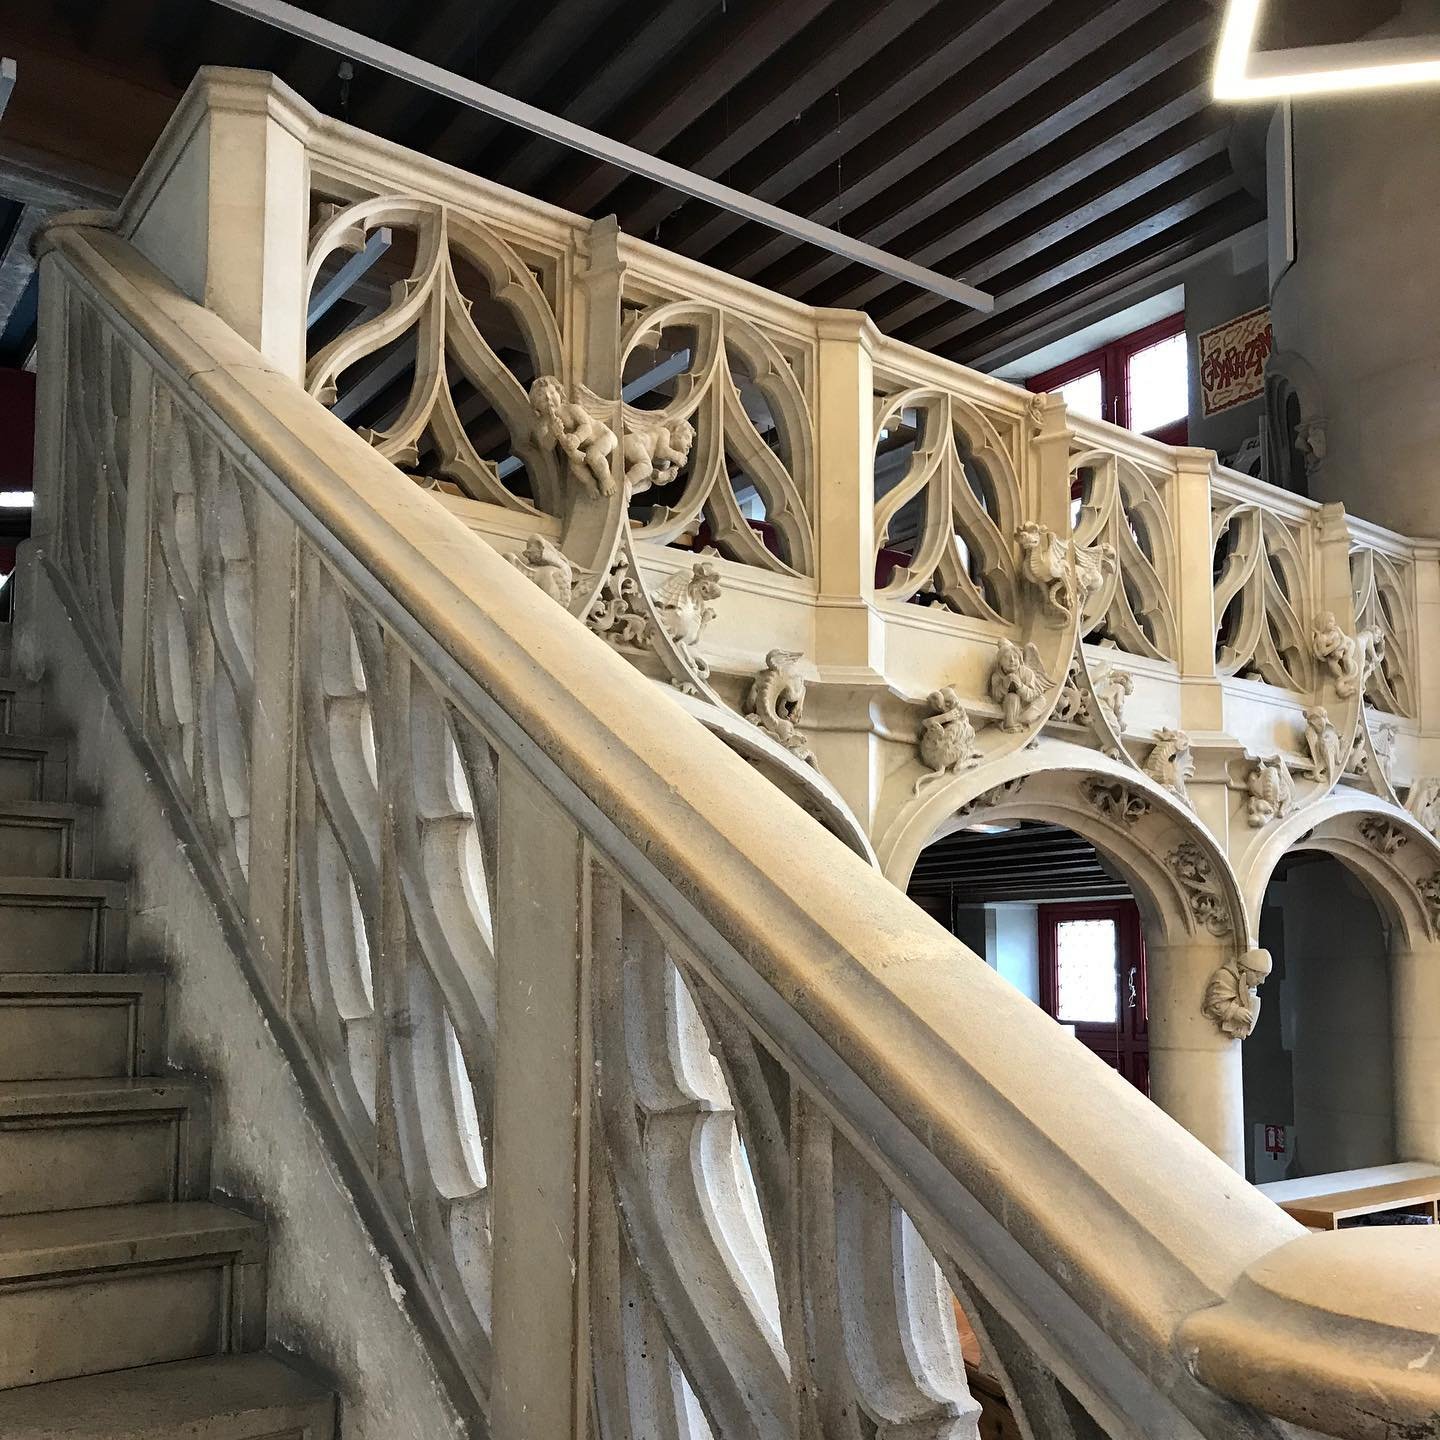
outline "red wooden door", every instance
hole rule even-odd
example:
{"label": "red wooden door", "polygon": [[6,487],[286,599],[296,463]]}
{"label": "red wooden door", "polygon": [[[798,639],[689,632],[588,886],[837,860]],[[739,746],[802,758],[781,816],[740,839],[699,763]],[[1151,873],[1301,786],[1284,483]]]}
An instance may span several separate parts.
{"label": "red wooden door", "polygon": [[1039,914],[1041,1000],[1045,1010],[1062,1023],[1072,1026],[1076,1037],[1146,1094],[1149,1086],[1144,945],[1136,905],[1128,901],[1040,906]]}

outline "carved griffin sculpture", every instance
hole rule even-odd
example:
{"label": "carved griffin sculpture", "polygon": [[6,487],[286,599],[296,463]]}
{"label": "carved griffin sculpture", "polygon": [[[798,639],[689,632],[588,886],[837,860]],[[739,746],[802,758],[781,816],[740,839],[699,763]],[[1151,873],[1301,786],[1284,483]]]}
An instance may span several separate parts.
{"label": "carved griffin sculpture", "polygon": [[706,561],[694,564],[690,573],[677,572],[664,581],[655,593],[654,603],[657,614],[669,635],[683,646],[692,647],[698,644],[705,628],[717,613],[707,602],[718,599],[721,593],[719,576],[714,566]]}
{"label": "carved griffin sculpture", "polygon": [[1029,522],[1017,528],[1016,538],[1021,550],[1020,574],[1041,590],[1045,598],[1044,618],[1049,625],[1063,625],[1077,605],[1082,609],[1092,595],[1100,590],[1117,563],[1114,547],[1107,542],[1092,548],[1074,548],[1074,579],[1072,584],[1070,558],[1071,543],[1037,522]]}
{"label": "carved griffin sculpture", "polygon": [[799,727],[806,690],[805,681],[796,668],[801,653],[776,648],[767,652],[765,668],[757,674],[751,684],[746,701],[746,718],[769,734],[799,759],[815,766],[815,756]]}

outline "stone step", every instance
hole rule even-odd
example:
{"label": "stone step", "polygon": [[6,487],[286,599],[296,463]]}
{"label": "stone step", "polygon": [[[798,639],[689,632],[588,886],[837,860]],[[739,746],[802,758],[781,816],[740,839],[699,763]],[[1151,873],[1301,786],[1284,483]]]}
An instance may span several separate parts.
{"label": "stone step", "polygon": [[208,1171],[208,1108],[205,1087],[191,1079],[166,1077],[150,1079],[77,1079],[0,1082],[0,1216],[93,1207],[196,1199],[206,1194]]}
{"label": "stone step", "polygon": [[154,1070],[160,1054],[163,1018],[164,977],[157,974],[128,973],[108,975],[0,974],[0,1081],[144,1076]]}
{"label": "stone step", "polygon": [[91,868],[91,842],[93,814],[89,806],[39,801],[0,801],[0,875],[62,877],[87,875]]}
{"label": "stone step", "polygon": [[0,1390],[172,1361],[233,1353],[256,1348],[263,1337],[265,1226],[241,1214],[207,1202],[181,1202],[60,1211],[0,1218]]}
{"label": "stone step", "polygon": [[0,736],[0,802],[21,801],[63,801],[67,799],[69,743],[65,739],[39,736],[18,736],[6,734]]}
{"label": "stone step", "polygon": [[0,1393],[0,1435],[6,1440],[331,1440],[335,1433],[335,1397],[271,1356],[259,1354],[177,1362],[57,1382]]}
{"label": "stone step", "polygon": [[124,963],[127,891],[123,883],[85,879],[0,876],[0,972],[57,972],[78,973],[116,970]]}

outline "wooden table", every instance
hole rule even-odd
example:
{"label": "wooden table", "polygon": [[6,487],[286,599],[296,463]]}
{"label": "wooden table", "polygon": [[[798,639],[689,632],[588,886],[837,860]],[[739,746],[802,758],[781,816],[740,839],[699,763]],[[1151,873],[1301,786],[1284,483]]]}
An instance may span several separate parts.
{"label": "wooden table", "polygon": [[1338,1229],[1340,1220],[1374,1213],[1404,1209],[1427,1215],[1433,1221],[1440,1220],[1437,1204],[1440,1200],[1440,1178],[1428,1177],[1360,1187],[1295,1198],[1277,1202],[1293,1218],[1311,1228],[1327,1230]]}

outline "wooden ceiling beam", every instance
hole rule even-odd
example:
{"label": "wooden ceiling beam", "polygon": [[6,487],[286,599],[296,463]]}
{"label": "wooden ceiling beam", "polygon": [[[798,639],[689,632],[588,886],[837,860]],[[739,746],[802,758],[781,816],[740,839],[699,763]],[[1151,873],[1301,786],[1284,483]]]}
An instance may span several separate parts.
{"label": "wooden ceiling beam", "polygon": [[993,317],[994,325],[968,332],[941,349],[942,356],[967,365],[983,365],[987,357],[1023,341],[1024,337],[1060,320],[1095,300],[1145,282],[1249,228],[1264,218],[1264,204],[1240,189],[1166,233],[1119,255],[1050,292]]}
{"label": "wooden ceiling beam", "polygon": [[[789,191],[790,203],[804,213],[829,214],[843,208],[849,233],[900,234],[982,181],[985,169],[1002,164],[1023,166],[1030,155],[1202,48],[1213,38],[1213,21],[1197,17],[1201,0],[1169,0],[1157,9],[1140,3],[1139,16],[1135,8],[1108,9],[1014,77],[948,119],[933,113],[939,106],[932,100],[858,144],[845,158],[846,190],[839,197],[822,174]],[[705,260],[747,278],[757,278],[789,251],[752,229],[707,252]],[[1004,161],[989,158],[1006,144],[1013,147]]]}
{"label": "wooden ceiling beam", "polygon": [[[1120,100],[1105,104],[1101,96],[1085,95],[1037,128],[1029,126],[1026,108],[1015,107],[971,137],[979,158],[965,165],[961,174],[938,187],[933,209],[894,232],[893,243],[905,253],[928,253],[937,261],[1039,205],[1058,190],[1072,186],[1135,154],[1136,150],[1208,111],[1217,125],[1229,125],[1229,118],[1216,113],[1210,101],[1208,56],[1198,50],[1152,78],[1133,85]],[[770,286],[805,295],[810,304],[862,307],[888,286],[869,287],[870,277],[857,268],[828,263],[839,257],[813,256],[796,250],[765,270],[758,279]],[[879,219],[874,233],[885,233],[895,227]],[[851,217],[853,223],[864,223],[867,206]]]}
{"label": "wooden ceiling beam", "polygon": [[[674,138],[825,11],[836,0],[739,0],[726,11],[722,22],[707,29],[704,45],[696,45],[684,64],[676,66],[661,85],[635,95],[606,120],[606,133],[653,154],[664,154]],[[587,214],[596,210],[626,177],[622,171],[587,158],[573,158],[545,181],[545,193],[570,208]]]}

